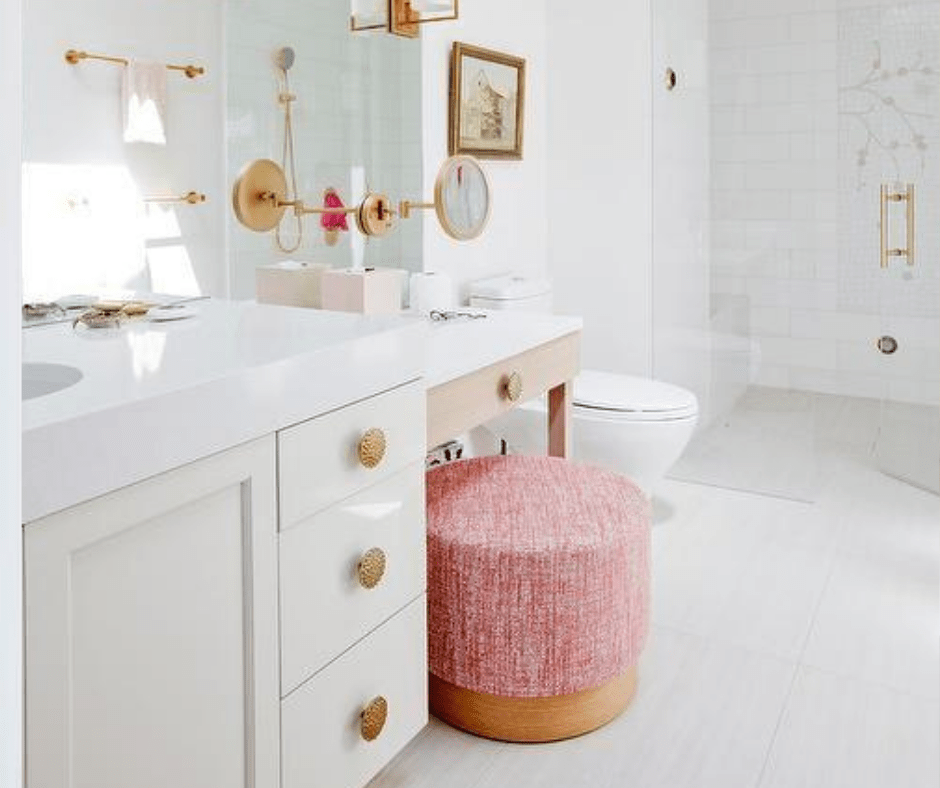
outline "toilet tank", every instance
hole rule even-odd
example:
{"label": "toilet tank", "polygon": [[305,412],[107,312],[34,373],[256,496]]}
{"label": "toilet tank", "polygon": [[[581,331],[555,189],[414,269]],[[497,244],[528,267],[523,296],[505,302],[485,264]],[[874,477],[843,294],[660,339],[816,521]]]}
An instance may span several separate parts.
{"label": "toilet tank", "polygon": [[510,310],[549,313],[552,308],[552,284],[547,278],[504,275],[472,282],[469,288],[469,303],[471,307],[496,310]]}

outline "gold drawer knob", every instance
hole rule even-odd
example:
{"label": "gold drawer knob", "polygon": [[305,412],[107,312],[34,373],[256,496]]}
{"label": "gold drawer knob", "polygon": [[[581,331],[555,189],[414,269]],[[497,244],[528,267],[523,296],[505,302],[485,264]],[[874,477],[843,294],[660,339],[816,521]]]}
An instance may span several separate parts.
{"label": "gold drawer knob", "polygon": [[358,445],[358,455],[360,462],[365,468],[372,469],[376,468],[382,461],[385,455],[387,444],[386,437],[384,431],[378,428],[373,428],[366,431],[361,438]]}
{"label": "gold drawer knob", "polygon": [[380,583],[384,575],[387,563],[384,551],[377,547],[372,548],[365,552],[358,563],[357,572],[358,580],[361,586],[366,589],[373,589]]}
{"label": "gold drawer knob", "polygon": [[370,742],[378,738],[384,727],[387,719],[388,709],[388,704],[385,698],[381,696],[377,696],[368,703],[362,711],[360,717],[360,732],[363,739]]}
{"label": "gold drawer knob", "polygon": [[514,371],[504,378],[502,386],[502,390],[503,396],[511,402],[515,403],[521,398],[523,391],[523,384],[521,375]]}

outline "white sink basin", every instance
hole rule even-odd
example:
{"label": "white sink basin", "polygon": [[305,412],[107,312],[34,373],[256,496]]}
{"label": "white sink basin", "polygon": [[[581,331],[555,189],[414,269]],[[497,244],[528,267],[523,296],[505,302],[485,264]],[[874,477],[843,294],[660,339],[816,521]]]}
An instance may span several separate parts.
{"label": "white sink basin", "polygon": [[65,365],[48,363],[22,363],[22,399],[27,400],[61,391],[73,385],[82,379],[83,373],[77,368]]}

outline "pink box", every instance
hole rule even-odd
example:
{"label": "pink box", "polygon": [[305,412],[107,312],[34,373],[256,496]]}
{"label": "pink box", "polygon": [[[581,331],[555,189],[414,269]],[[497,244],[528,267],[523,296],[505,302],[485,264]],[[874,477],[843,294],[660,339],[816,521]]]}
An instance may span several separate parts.
{"label": "pink box", "polygon": [[403,286],[406,272],[400,269],[331,269],[323,273],[321,284],[322,308],[328,310],[354,312],[373,314],[389,314],[401,311]]}

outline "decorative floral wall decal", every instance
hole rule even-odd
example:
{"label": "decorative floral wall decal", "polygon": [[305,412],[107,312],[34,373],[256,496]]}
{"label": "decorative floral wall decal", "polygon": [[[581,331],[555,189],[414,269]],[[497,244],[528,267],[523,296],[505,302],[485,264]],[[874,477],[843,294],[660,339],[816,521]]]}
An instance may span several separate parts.
{"label": "decorative floral wall decal", "polygon": [[[909,97],[926,99],[933,88],[929,79],[936,71],[925,63],[924,53],[919,51],[908,65],[896,67],[885,66],[882,56],[882,47],[880,41],[872,41],[875,51],[868,73],[859,82],[839,87],[841,115],[855,119],[863,131],[863,140],[856,157],[857,182],[856,187],[859,191],[870,185],[867,179],[867,171],[873,154],[881,152],[893,165],[895,180],[900,181],[913,165],[918,173],[923,173],[926,167],[928,144],[922,126],[934,119],[931,114],[911,109],[898,95],[904,93]],[[876,180],[882,181],[880,172]]]}

